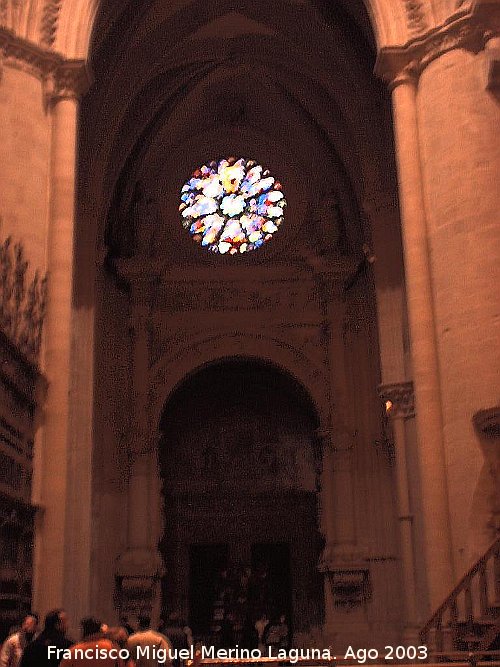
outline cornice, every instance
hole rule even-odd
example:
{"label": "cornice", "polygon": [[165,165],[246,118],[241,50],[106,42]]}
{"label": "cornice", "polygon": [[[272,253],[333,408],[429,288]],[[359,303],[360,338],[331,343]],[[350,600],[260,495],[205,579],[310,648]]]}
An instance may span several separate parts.
{"label": "cornice", "polygon": [[45,49],[29,41],[17,36],[11,31],[0,27],[0,79],[2,66],[8,66],[27,73],[41,81],[43,85],[44,98],[46,103],[65,98],[78,98],[85,93],[91,83],[85,61],[81,60],[67,60],[59,53]]}
{"label": "cornice", "polygon": [[415,416],[414,393],[413,382],[404,382],[381,385],[378,388],[378,393],[380,397],[386,404],[386,412],[393,418],[408,419]]}
{"label": "cornice", "polygon": [[60,54],[44,49],[29,41],[17,36],[11,31],[4,28],[0,27],[0,66],[9,66],[27,73],[43,81],[48,74],[64,62],[64,58]]}
{"label": "cornice", "polygon": [[483,2],[477,2],[472,8],[457,13],[444,24],[429,31],[424,35],[420,34],[403,45],[383,47],[379,52],[374,72],[394,87],[410,78],[417,78],[430,63],[444,54],[455,49],[464,49],[474,53],[479,53],[493,35],[500,33],[500,13],[498,5],[487,5]]}

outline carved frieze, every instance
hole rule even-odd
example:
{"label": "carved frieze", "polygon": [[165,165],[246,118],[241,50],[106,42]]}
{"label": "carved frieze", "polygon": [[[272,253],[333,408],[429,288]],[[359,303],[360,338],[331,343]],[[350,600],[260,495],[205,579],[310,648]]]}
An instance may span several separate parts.
{"label": "carved frieze", "polygon": [[196,312],[241,311],[281,311],[286,314],[288,320],[290,312],[296,312],[297,308],[317,314],[317,302],[313,291],[304,281],[293,283],[286,281],[271,281],[266,283],[244,282],[234,282],[228,285],[227,281],[213,281],[209,284],[197,281],[172,283],[167,286],[163,284],[158,287],[154,302],[157,310],[165,311],[170,314],[192,311]]}
{"label": "carved frieze", "polygon": [[378,391],[380,398],[384,401],[387,413],[393,418],[399,418],[408,419],[415,416],[414,393],[413,382],[402,382],[383,385],[379,386]]}
{"label": "carved frieze", "polygon": [[28,263],[25,259],[23,247],[20,243],[14,244],[9,236],[0,246],[0,328],[9,339],[32,361],[37,362],[40,350],[43,322],[45,314],[46,296],[46,278],[36,271],[31,281],[27,277]]}

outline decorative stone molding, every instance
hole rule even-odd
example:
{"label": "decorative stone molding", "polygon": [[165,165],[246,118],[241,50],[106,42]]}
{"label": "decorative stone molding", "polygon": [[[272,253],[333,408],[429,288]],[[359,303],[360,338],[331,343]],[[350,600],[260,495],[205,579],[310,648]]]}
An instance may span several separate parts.
{"label": "decorative stone molding", "polygon": [[420,33],[425,31],[428,27],[428,25],[423,6],[423,3],[419,0],[403,0],[406,12],[407,18],[408,29],[410,33]]}
{"label": "decorative stone molding", "polygon": [[46,0],[41,21],[40,36],[42,45],[46,47],[50,47],[55,43],[60,12],[62,4],[62,0]]}
{"label": "decorative stone molding", "polygon": [[28,41],[16,36],[10,31],[0,27],[0,60],[2,66],[9,66],[27,73],[43,81],[50,72],[65,60],[58,54],[47,51]]}
{"label": "decorative stone molding", "polygon": [[369,569],[353,569],[351,570],[336,570],[328,571],[327,574],[331,590],[334,605],[337,610],[344,611],[350,611],[363,605],[371,599],[371,586]]}
{"label": "decorative stone molding", "polygon": [[371,596],[370,572],[365,553],[353,545],[343,545],[327,544],[324,549],[317,569],[326,576],[330,585],[333,601],[335,608],[341,611],[349,611],[367,602]]}
{"label": "decorative stone molding", "polygon": [[378,386],[378,393],[380,398],[384,401],[387,414],[394,418],[407,419],[415,417],[414,394],[413,382],[405,382],[382,385]]}
{"label": "decorative stone molding", "polygon": [[158,574],[153,576],[116,576],[115,599],[115,606],[121,615],[125,615],[131,618],[138,619],[141,615],[152,618],[159,602],[161,576]]}
{"label": "decorative stone molding", "polygon": [[379,52],[375,69],[376,74],[394,86],[407,81],[409,76],[418,77],[425,68],[434,60],[453,49],[464,49],[476,54],[484,49],[492,34],[500,31],[500,19],[493,10],[486,11],[478,4],[471,9],[459,11],[454,18],[445,24],[429,32],[424,36],[417,36],[403,46],[385,47]]}
{"label": "decorative stone molding", "polygon": [[44,101],[46,105],[59,99],[78,98],[86,92],[91,82],[84,60],[66,60],[59,54],[43,49],[28,41],[16,36],[10,31],[0,27],[0,80],[3,66],[8,66],[27,73],[43,82]]}
{"label": "decorative stone molding", "polygon": [[500,406],[496,406],[494,407],[476,412],[473,416],[473,423],[477,431],[483,436],[490,438],[500,438]]}
{"label": "decorative stone molding", "polygon": [[85,62],[81,60],[68,60],[58,65],[44,80],[44,97],[46,105],[51,105],[62,99],[79,99],[88,89],[90,82]]}
{"label": "decorative stone molding", "polygon": [[41,277],[37,270],[29,283],[26,277],[28,263],[24,258],[23,246],[19,243],[13,245],[10,236],[0,246],[0,328],[11,341],[32,361],[36,363],[40,352],[42,329],[46,306],[46,276]]}

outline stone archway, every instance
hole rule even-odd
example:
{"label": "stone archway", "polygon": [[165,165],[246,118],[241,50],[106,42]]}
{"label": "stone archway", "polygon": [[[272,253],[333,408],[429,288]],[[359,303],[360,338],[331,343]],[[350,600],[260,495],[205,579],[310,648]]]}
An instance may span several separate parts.
{"label": "stone archway", "polygon": [[[318,512],[322,450],[317,437],[319,419],[310,396],[298,382],[275,366],[255,358],[224,358],[198,369],[179,384],[165,405],[160,424],[159,462],[163,485],[164,531],[161,547],[166,573],[163,589],[163,613],[179,612],[189,620],[195,634],[213,646],[228,640],[224,633],[231,633],[230,646],[245,641],[243,627],[252,627],[262,612],[270,618],[284,612],[298,637],[323,623],[323,582],[317,568],[322,549]],[[223,569],[225,591],[215,592]]]}
{"label": "stone archway", "polygon": [[310,396],[319,419],[318,428],[327,429],[330,418],[330,406],[328,398],[328,378],[325,372],[325,367],[316,365],[304,350],[300,350],[288,342],[259,333],[232,331],[220,331],[207,337],[202,335],[190,340],[188,344],[172,348],[169,355],[164,355],[150,371],[150,382],[152,402],[151,407],[152,421],[156,421],[162,413],[164,406],[179,385],[189,376],[205,365],[216,363],[225,358],[242,356],[262,360],[273,365],[284,373],[294,378]]}

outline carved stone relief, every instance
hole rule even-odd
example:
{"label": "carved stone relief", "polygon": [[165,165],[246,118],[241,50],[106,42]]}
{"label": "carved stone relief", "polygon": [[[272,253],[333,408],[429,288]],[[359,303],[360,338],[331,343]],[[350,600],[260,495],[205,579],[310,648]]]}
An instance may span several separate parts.
{"label": "carved stone relief", "polygon": [[311,285],[303,281],[295,283],[289,281],[249,282],[234,282],[229,286],[226,281],[212,281],[208,284],[193,280],[192,282],[184,282],[165,284],[160,285],[154,298],[155,308],[172,314],[177,312],[198,311],[208,312],[221,311],[280,311],[287,314],[287,320],[290,313],[298,309],[317,312],[316,298]]}
{"label": "carved stone relief", "polygon": [[41,276],[37,270],[30,281],[27,277],[28,263],[24,258],[23,246],[19,243],[13,244],[10,236],[0,246],[0,328],[11,341],[32,361],[37,362],[40,350],[42,330],[46,304],[46,276]]}

